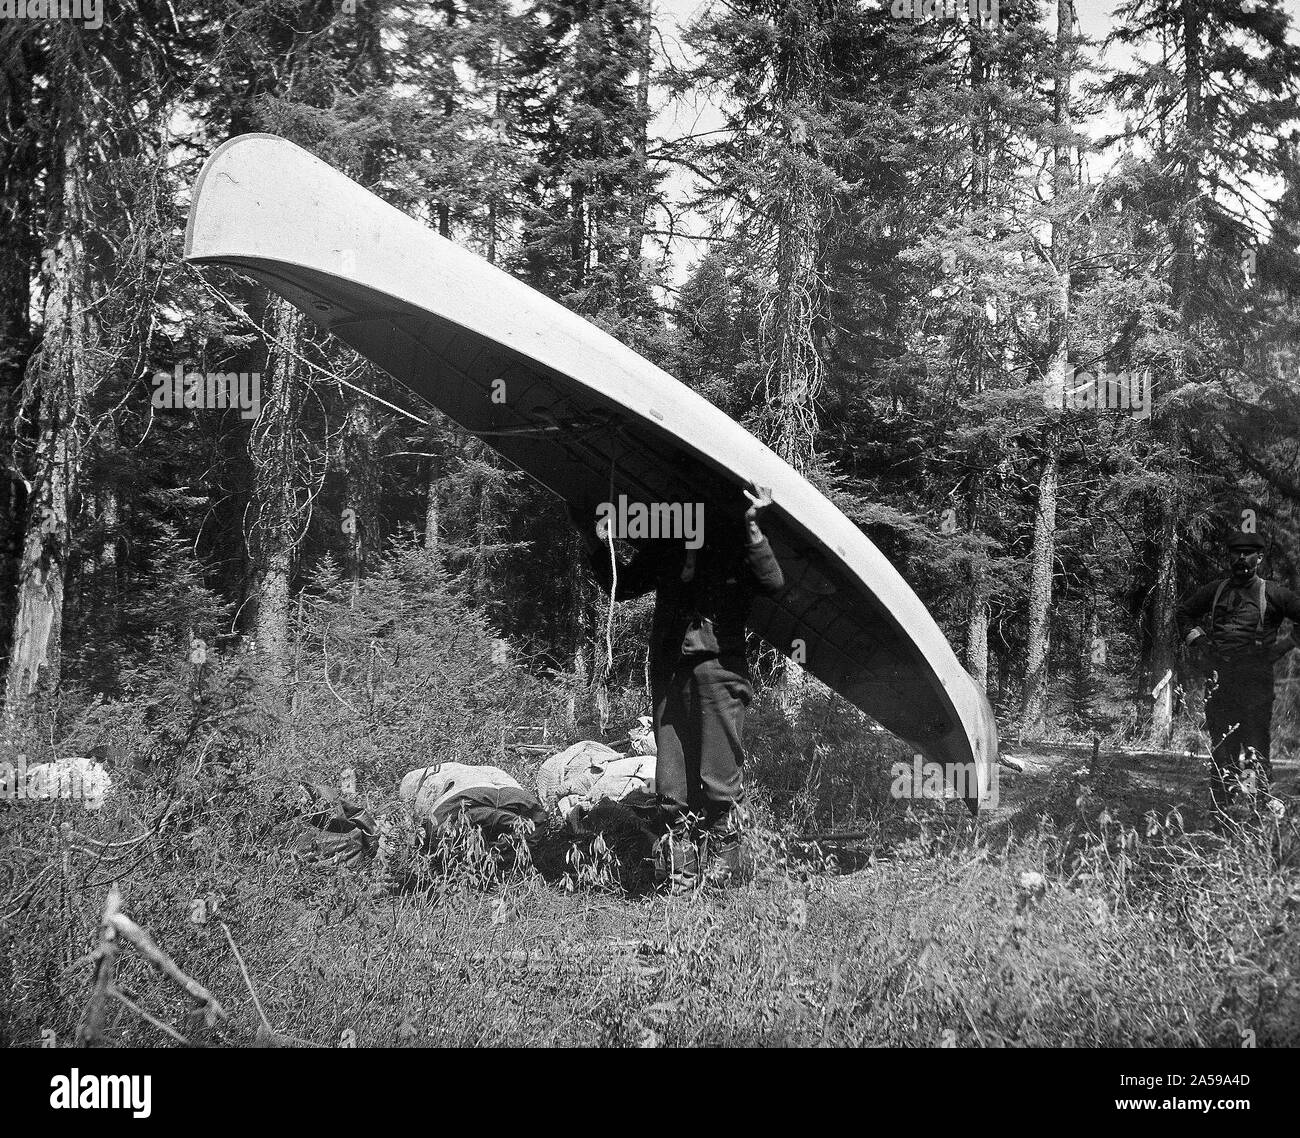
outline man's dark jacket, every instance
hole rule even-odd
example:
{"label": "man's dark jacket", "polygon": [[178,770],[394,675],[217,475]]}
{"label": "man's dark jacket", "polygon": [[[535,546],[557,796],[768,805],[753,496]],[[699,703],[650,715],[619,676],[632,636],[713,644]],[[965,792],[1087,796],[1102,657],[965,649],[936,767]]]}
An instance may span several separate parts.
{"label": "man's dark jacket", "polygon": [[1179,608],[1178,615],[1185,632],[1194,624],[1207,634],[1209,651],[1214,659],[1230,662],[1266,662],[1274,655],[1278,631],[1283,619],[1289,617],[1300,627],[1300,597],[1283,585],[1270,581],[1265,581],[1266,601],[1261,630],[1258,605],[1259,579],[1253,576],[1244,585],[1237,585],[1229,579],[1222,591],[1216,608],[1212,604],[1221,581],[1214,581],[1197,590]]}
{"label": "man's dark jacket", "polygon": [[[687,551],[681,541],[652,541],[643,546],[626,566],[618,567],[616,600],[627,600],[656,589],[656,603],[651,632],[651,672],[658,674],[673,671],[683,657],[745,656],[745,623],[755,591],[775,593],[784,586],[784,576],[766,538],[750,545],[740,536],[733,546],[716,549],[709,545],[697,551],[694,575],[690,581],[681,581]],[[608,548],[590,552],[589,562],[598,582],[609,593],[611,584],[611,567]]]}

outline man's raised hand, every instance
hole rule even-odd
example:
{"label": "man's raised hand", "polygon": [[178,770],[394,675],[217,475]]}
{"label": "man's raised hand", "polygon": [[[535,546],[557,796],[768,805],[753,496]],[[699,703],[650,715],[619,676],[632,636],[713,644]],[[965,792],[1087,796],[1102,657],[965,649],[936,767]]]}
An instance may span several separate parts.
{"label": "man's raised hand", "polygon": [[771,488],[754,485],[752,489],[746,488],[744,492],[750,503],[745,516],[748,521],[756,520],[758,512],[772,505],[773,501]]}

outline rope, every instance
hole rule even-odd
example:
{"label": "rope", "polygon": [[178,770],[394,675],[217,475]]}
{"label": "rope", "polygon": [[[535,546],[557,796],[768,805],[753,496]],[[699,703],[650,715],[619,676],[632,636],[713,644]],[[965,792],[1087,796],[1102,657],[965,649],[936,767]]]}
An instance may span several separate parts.
{"label": "rope", "polygon": [[[617,562],[612,531],[614,527],[610,524],[605,532],[610,556],[611,574],[611,585],[606,624],[606,645],[607,651],[606,678],[612,675],[613,664],[612,638],[615,601],[617,586]],[[611,452],[608,501],[612,504],[614,491],[615,452]]]}
{"label": "rope", "polygon": [[337,373],[322,367],[307,359],[290,345],[281,341],[268,330],[239,308],[210,283],[194,266],[186,261],[185,265],[206,289],[225,305],[231,313],[252,327],[270,344],[312,370],[341,385],[423,426],[431,426],[430,422],[345,379]]}

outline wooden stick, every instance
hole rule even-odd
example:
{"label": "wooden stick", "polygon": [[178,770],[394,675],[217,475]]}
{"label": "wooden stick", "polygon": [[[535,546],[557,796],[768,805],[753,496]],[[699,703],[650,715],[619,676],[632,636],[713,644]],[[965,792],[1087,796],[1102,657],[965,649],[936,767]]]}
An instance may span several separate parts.
{"label": "wooden stick", "polygon": [[225,922],[221,921],[221,927],[230,945],[248,989],[258,1015],[265,1029],[273,1035],[277,1035],[266,1016],[255,991],[243,959]]}
{"label": "wooden stick", "polygon": [[[69,827],[66,831],[61,831],[61,837],[71,844],[75,841],[81,841],[98,847],[102,850],[122,848],[134,846],[152,836],[154,831],[149,830],[132,839],[118,842],[108,842],[100,841],[79,833]],[[98,852],[84,849],[80,852]]]}
{"label": "wooden stick", "polygon": [[108,988],[108,993],[148,1022],[185,1046],[190,1046],[190,1042],[168,1025],[154,1017],[127,998],[116,986]]}
{"label": "wooden stick", "polygon": [[85,1046],[95,1046],[100,1040],[103,1028],[107,996],[112,987],[117,946],[117,931],[114,921],[120,907],[120,893],[115,883],[108,893],[100,928],[100,944],[91,955],[95,962],[91,993],[76,1031],[76,1039]]}
{"label": "wooden stick", "polygon": [[129,940],[161,971],[197,1001],[206,1005],[211,1015],[222,1018],[228,1018],[224,1009],[212,994],[184,973],[144,930],[119,911],[106,914],[106,921],[121,935]]}

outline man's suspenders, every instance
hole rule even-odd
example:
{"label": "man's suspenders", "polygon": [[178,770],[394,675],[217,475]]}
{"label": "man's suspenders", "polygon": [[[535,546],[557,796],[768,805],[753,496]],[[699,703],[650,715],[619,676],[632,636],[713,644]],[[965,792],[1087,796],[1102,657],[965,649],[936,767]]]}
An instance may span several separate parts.
{"label": "man's suspenders", "polygon": [[[1257,577],[1257,604],[1258,614],[1256,647],[1263,647],[1264,621],[1267,601],[1266,588],[1266,581],[1261,577]],[[1211,605],[1209,634],[1212,643],[1214,637],[1217,608],[1223,593],[1229,583],[1229,578],[1224,578],[1217,586]]]}

